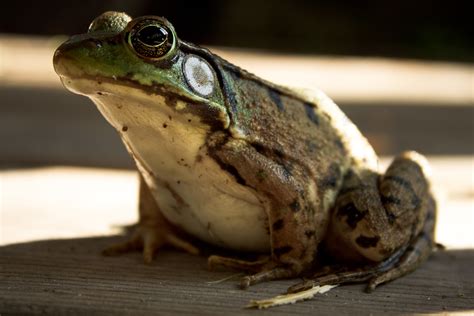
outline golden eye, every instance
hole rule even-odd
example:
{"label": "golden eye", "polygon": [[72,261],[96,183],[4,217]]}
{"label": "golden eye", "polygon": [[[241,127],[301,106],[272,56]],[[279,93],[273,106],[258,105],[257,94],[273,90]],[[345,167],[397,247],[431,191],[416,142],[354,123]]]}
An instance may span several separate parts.
{"label": "golden eye", "polygon": [[172,30],[157,19],[146,19],[138,22],[132,27],[128,34],[128,43],[140,57],[150,59],[161,59],[167,55],[175,46],[176,39]]}

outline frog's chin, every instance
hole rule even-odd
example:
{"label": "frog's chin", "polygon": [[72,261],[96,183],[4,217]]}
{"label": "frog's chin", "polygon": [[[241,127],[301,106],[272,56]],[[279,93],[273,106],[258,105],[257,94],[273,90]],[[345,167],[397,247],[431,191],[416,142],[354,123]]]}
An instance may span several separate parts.
{"label": "frog's chin", "polygon": [[64,75],[59,75],[61,82],[66,89],[73,93],[87,96],[89,97],[93,95],[98,93],[96,85],[95,85],[91,82],[86,82],[90,80],[86,80],[82,79],[80,80]]}

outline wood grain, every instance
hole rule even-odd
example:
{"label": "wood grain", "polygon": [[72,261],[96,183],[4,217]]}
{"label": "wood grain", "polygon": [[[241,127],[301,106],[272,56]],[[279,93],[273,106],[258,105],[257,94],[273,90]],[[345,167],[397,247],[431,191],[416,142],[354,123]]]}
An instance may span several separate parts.
{"label": "wood grain", "polygon": [[152,314],[203,314],[216,315],[269,314],[284,315],[290,313],[294,315],[312,314],[327,315],[432,313],[460,311],[468,313],[474,311],[474,285],[472,281],[474,250],[448,250],[435,253],[427,263],[410,275],[381,287],[371,294],[364,293],[362,285],[342,286],[311,300],[288,306],[279,307],[264,311],[242,309],[250,300],[265,298],[279,294],[298,280],[289,280],[260,284],[245,291],[238,289],[236,280],[228,280],[221,283],[208,284],[235,273],[227,271],[207,271],[205,258],[185,254],[170,250],[163,250],[154,263],[148,266],[142,263],[140,254],[134,253],[116,257],[101,257],[100,250],[116,241],[117,237],[52,240],[15,244],[0,248],[0,311],[1,315],[14,314],[80,314],[97,315],[102,314],[129,315]]}

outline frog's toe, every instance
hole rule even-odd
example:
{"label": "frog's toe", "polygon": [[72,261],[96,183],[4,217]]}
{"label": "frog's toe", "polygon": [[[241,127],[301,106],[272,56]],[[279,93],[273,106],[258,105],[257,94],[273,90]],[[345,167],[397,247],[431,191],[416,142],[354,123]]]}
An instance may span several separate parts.
{"label": "frog's toe", "polygon": [[241,278],[240,285],[241,289],[246,289],[250,286],[262,282],[280,279],[295,277],[297,274],[294,269],[281,266],[271,260],[271,256],[265,256],[259,260],[253,261],[248,261],[214,255],[209,257],[208,262],[209,268],[213,269],[218,266],[239,270],[242,270],[253,274]]}
{"label": "frog's toe", "polygon": [[254,273],[260,271],[270,262],[270,256],[265,256],[258,260],[253,261],[249,261],[226,257],[215,255],[211,255],[208,259],[208,266],[210,270],[214,269],[219,266],[227,268],[249,272]]}
{"label": "frog's toe", "polygon": [[138,228],[130,238],[129,240],[115,244],[103,250],[102,254],[108,256],[117,255],[142,249],[144,262],[148,264],[152,262],[156,251],[166,245],[170,245],[174,247],[195,255],[199,253],[199,249],[194,246],[193,245],[177,235],[172,231],[155,227],[142,227],[144,226]]}
{"label": "frog's toe", "polygon": [[296,276],[295,270],[285,267],[275,267],[270,269],[262,271],[252,275],[246,276],[241,279],[240,287],[243,289],[247,289],[250,286],[259,283],[275,280],[291,278]]}
{"label": "frog's toe", "polygon": [[138,234],[134,234],[129,240],[122,242],[114,244],[104,249],[103,248],[102,254],[105,256],[114,256],[118,255],[139,249],[141,244]]}

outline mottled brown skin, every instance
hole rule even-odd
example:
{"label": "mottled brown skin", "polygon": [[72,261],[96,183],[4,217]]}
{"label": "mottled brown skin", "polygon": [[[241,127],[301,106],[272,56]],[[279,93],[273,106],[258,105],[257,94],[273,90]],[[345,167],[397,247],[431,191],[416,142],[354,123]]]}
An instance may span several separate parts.
{"label": "mottled brown skin", "polygon": [[[413,269],[430,254],[433,244],[435,209],[427,181],[416,154],[408,153],[396,159],[384,175],[380,175],[359,165],[347,156],[348,149],[345,141],[332,125],[331,118],[323,111],[318,111],[317,105],[309,103],[276,86],[256,80],[253,76],[225,64],[230,78],[239,82],[234,86],[238,110],[232,117],[234,122],[247,136],[245,141],[222,137],[222,143],[210,150],[223,164],[232,166],[247,185],[253,187],[269,200],[267,211],[270,226],[272,253],[270,260],[256,266],[229,259],[214,256],[210,258],[211,265],[224,265],[235,268],[244,268],[258,273],[242,279],[242,288],[266,280],[298,276],[309,269],[317,258],[317,248],[323,240],[328,253],[338,261],[353,265],[365,265],[366,279],[371,278],[370,289],[374,288],[377,284],[391,280]],[[323,196],[340,191],[334,207],[323,205]],[[307,185],[312,182],[316,185],[316,198],[312,198]],[[344,275],[329,279],[332,284],[346,282]],[[406,245],[410,245],[405,252],[396,252]],[[386,261],[380,268],[375,263]],[[310,284],[320,284],[316,278]]]}

